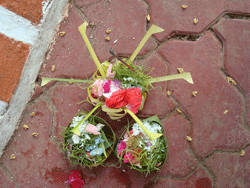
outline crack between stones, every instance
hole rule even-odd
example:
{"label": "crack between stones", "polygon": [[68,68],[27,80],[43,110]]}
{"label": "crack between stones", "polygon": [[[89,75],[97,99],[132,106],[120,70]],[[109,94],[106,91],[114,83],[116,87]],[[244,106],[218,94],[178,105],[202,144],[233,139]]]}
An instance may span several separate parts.
{"label": "crack between stones", "polygon": [[22,188],[20,186],[16,181],[14,177],[3,163],[0,163],[0,165],[3,170],[7,175],[11,182],[13,182],[17,188]]}

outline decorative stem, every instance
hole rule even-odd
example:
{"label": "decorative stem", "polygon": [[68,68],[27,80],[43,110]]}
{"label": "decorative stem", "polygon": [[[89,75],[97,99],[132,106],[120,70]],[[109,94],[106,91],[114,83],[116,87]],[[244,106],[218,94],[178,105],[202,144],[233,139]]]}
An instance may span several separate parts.
{"label": "decorative stem", "polygon": [[79,127],[82,123],[92,115],[97,108],[101,106],[101,103],[98,104],[84,117],[71,131],[77,135],[80,136],[80,132]]}
{"label": "decorative stem", "polygon": [[125,62],[119,57],[116,55],[112,47],[111,49],[110,47],[109,52],[120,61],[129,68],[133,71],[135,72],[137,72],[133,69]]}
{"label": "decorative stem", "polygon": [[128,112],[132,117],[139,125],[142,129],[147,135],[151,140],[156,140],[154,139],[158,138],[164,134],[154,133],[150,132],[143,124],[140,120],[133,112],[128,109],[124,109],[124,111]]}
{"label": "decorative stem", "polygon": [[97,57],[90,43],[86,34],[86,28],[88,24],[89,23],[85,22],[83,24],[78,27],[78,29],[82,36],[90,53],[90,54],[92,57],[102,77],[105,77],[106,74],[105,73],[100,63],[100,62]]}

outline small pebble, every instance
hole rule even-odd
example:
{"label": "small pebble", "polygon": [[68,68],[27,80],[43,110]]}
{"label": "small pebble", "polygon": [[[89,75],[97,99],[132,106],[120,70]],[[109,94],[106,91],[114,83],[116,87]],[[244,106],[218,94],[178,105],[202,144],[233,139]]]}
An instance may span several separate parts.
{"label": "small pebble", "polygon": [[16,158],[14,154],[12,154],[10,158],[12,160]]}
{"label": "small pebble", "polygon": [[229,113],[228,112],[228,110],[226,110],[222,113],[225,114]]}
{"label": "small pebble", "polygon": [[167,91],[167,96],[170,96],[171,94],[171,92],[169,91]]}
{"label": "small pebble", "polygon": [[31,134],[33,135],[31,136],[33,136],[37,137],[38,135],[39,134],[35,132]]}
{"label": "small pebble", "polygon": [[29,128],[28,125],[24,124],[26,125],[23,125],[24,130],[25,129],[28,129]]}
{"label": "small pebble", "polygon": [[55,65],[52,65],[52,69],[51,67],[52,72],[54,72],[56,68]]}
{"label": "small pebble", "polygon": [[62,37],[65,36],[66,32],[63,31],[58,34]]}
{"label": "small pebble", "polygon": [[35,116],[35,112],[33,112],[29,115],[33,117]]}
{"label": "small pebble", "polygon": [[191,142],[192,140],[193,139],[189,136],[186,136],[187,141]]}
{"label": "small pebble", "polygon": [[240,156],[244,156],[245,155],[245,151],[243,150],[240,151]]}
{"label": "small pebble", "polygon": [[150,15],[147,15],[146,17],[147,21],[150,21]]}
{"label": "small pebble", "polygon": [[182,5],[181,7],[182,9],[186,9],[187,7],[187,5]]}
{"label": "small pebble", "polygon": [[193,91],[192,94],[193,98],[194,97],[197,95],[197,91]]}
{"label": "small pebble", "polygon": [[195,25],[198,23],[198,19],[196,17],[193,22]]}
{"label": "small pebble", "polygon": [[105,41],[110,41],[110,37],[108,35],[105,39]]}
{"label": "small pebble", "polygon": [[112,31],[111,30],[109,27],[106,31],[107,35],[108,34]]}

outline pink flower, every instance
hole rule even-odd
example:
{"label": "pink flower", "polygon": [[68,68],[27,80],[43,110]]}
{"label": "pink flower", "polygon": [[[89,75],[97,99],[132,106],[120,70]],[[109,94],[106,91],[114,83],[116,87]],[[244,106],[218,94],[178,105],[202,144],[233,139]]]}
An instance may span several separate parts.
{"label": "pink flower", "polygon": [[125,149],[126,149],[126,143],[123,141],[122,141],[118,144],[117,149],[117,151],[120,157],[122,151]]}
{"label": "pink flower", "polygon": [[110,64],[107,70],[107,72],[106,77],[110,79],[115,77],[115,73],[116,75],[115,71],[112,73],[111,74],[112,68],[112,64]]}
{"label": "pink flower", "polygon": [[96,135],[100,135],[102,133],[98,132],[98,127],[94,126],[96,125],[88,124],[85,130],[86,131],[89,133]]}
{"label": "pink flower", "polygon": [[95,96],[100,97],[102,96],[104,91],[103,86],[104,80],[98,79],[92,84],[92,91]]}

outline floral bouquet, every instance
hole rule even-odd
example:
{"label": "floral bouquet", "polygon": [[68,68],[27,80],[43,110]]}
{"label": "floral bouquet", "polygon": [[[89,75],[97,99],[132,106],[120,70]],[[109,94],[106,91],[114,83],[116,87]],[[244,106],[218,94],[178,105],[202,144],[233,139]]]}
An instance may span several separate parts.
{"label": "floral bouquet", "polygon": [[[99,165],[103,163],[107,158],[113,150],[116,138],[115,139],[115,134],[111,128],[108,123],[101,118],[96,116],[92,116],[81,110],[73,119],[72,121],[64,131],[62,135],[64,137],[63,148],[67,155],[67,158],[73,163],[81,165],[85,165],[90,167]],[[72,131],[77,128],[77,134]]]}
{"label": "floral bouquet", "polygon": [[[167,154],[167,145],[164,136],[162,136],[153,140],[150,139],[147,134],[143,131],[138,123],[135,123],[128,128],[123,134],[117,146],[116,150],[116,154],[118,158],[132,168],[142,172],[146,171],[148,173],[154,170],[159,170],[159,168],[163,166],[166,160]],[[142,121],[145,127],[152,133],[163,133],[164,131],[160,121],[157,116],[152,116]]]}

